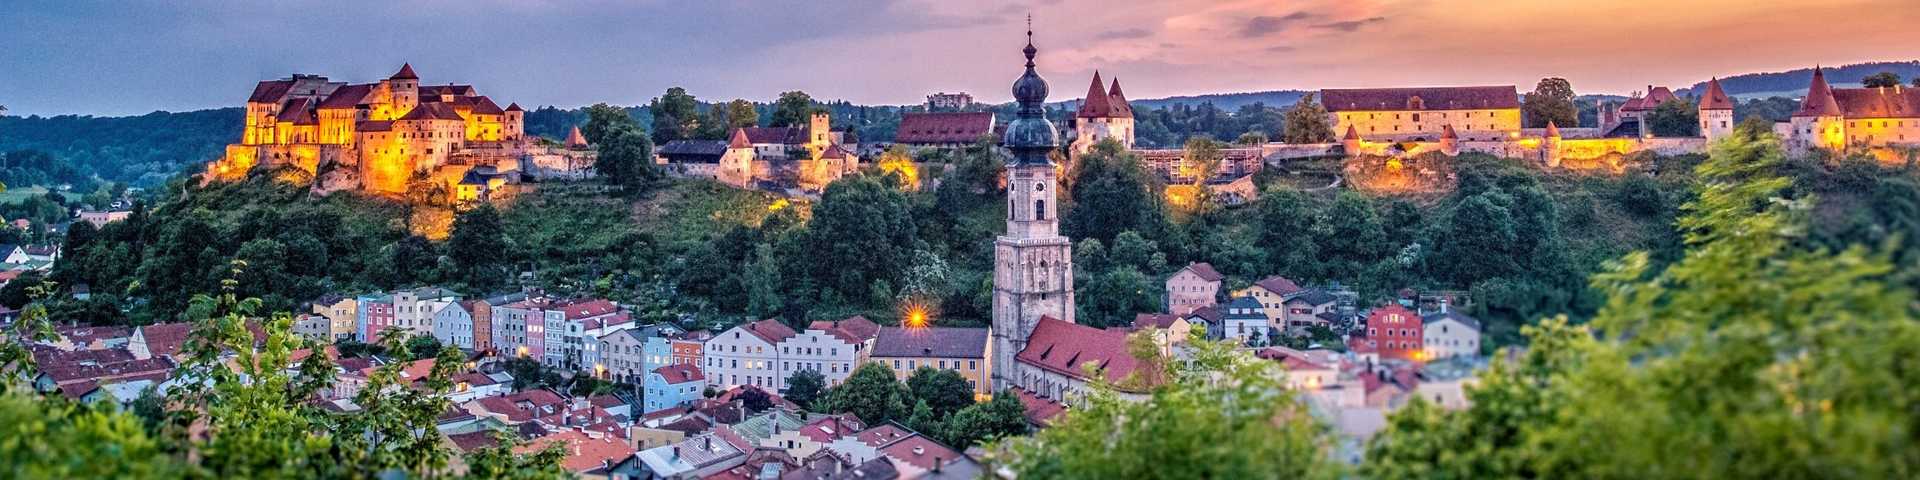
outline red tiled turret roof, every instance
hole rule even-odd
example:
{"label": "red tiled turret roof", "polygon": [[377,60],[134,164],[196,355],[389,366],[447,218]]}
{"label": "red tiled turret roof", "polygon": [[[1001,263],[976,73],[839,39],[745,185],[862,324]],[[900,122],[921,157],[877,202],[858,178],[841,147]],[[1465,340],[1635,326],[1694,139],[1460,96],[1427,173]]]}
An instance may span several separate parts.
{"label": "red tiled turret roof", "polygon": [[1443,126],[1443,131],[1441,137],[1444,140],[1457,140],[1458,136],[1455,130],[1451,127],[1451,123]]}
{"label": "red tiled turret roof", "polygon": [[751,148],[752,145],[747,136],[744,129],[735,129],[728,144],[728,149]]}
{"label": "red tiled turret roof", "polygon": [[1121,89],[1120,84],[1116,76],[1112,81],[1111,87],[1109,91],[1109,100],[1112,111],[1112,116],[1120,118],[1133,118],[1133,113]]}
{"label": "red tiled turret roof", "polygon": [[511,103],[506,109],[506,111],[510,112],[514,112],[525,111],[517,103]]}
{"label": "red tiled turret roof", "polygon": [[409,63],[404,63],[402,68],[391,77],[391,79],[402,80],[418,80],[419,78],[411,67]]}
{"label": "red tiled turret roof", "polygon": [[582,135],[577,125],[570,130],[565,142],[565,146],[570,147],[585,147],[589,145]]}
{"label": "red tiled turret roof", "polygon": [[1705,94],[1701,97],[1699,109],[1703,110],[1729,110],[1734,109],[1734,104],[1725,92],[1716,77],[1709,81]]}
{"label": "red tiled turret roof", "polygon": [[1549,120],[1549,124],[1546,128],[1546,136],[1550,138],[1560,138],[1562,135],[1556,124],[1551,120]]}
{"label": "red tiled turret roof", "polygon": [[1821,69],[1817,66],[1814,71],[1809,90],[1800,109],[1792,116],[1840,116],[1842,112],[1835,99],[1831,88],[1825,79]]}
{"label": "red tiled turret roof", "polygon": [[1112,108],[1110,102],[1110,97],[1103,83],[1100,74],[1096,71],[1088,91],[1076,115],[1081,118],[1108,118],[1113,116]]}
{"label": "red tiled turret roof", "polygon": [[1343,138],[1345,140],[1356,140],[1360,139],[1359,135],[1356,128],[1350,124],[1348,129]]}

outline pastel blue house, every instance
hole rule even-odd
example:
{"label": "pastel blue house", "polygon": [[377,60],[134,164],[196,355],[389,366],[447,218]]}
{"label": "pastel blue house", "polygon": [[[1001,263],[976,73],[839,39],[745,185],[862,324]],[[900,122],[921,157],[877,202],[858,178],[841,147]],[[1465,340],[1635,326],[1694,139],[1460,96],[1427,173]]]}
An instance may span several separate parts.
{"label": "pastel blue house", "polygon": [[704,374],[697,365],[671,365],[657,368],[647,374],[643,386],[643,414],[692,403],[693,401],[701,398],[705,384]]}

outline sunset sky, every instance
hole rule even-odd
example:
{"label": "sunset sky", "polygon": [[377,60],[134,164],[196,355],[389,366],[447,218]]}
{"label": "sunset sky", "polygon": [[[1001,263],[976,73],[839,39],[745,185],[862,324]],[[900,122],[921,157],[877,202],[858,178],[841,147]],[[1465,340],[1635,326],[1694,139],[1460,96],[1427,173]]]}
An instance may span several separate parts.
{"label": "sunset sky", "polygon": [[1160,1],[1054,0],[1023,2],[993,0],[565,1],[454,0],[414,2],[300,1],[145,1],[9,0],[0,21],[0,99],[10,115],[75,113],[118,115],[239,105],[255,82],[301,71],[353,82],[376,81],[410,60],[426,83],[460,82],[505,102],[572,107],[599,102],[639,105],[671,86],[683,86],[703,100],[770,100],[783,90],[804,90],[819,98],[878,104],[919,103],[928,92],[966,91],[987,102],[1008,101],[1007,86],[1018,73],[1024,16],[1033,14],[1042,72],[1054,84],[1053,101],[1080,96],[1093,69],[1122,79],[1130,98],[1262,90],[1415,85],[1514,84],[1528,90],[1541,76],[1566,76],[1580,93],[1629,93],[1650,84],[1688,85],[1712,76],[1920,57],[1920,0],[1684,0],[1646,1],[1452,0]]}

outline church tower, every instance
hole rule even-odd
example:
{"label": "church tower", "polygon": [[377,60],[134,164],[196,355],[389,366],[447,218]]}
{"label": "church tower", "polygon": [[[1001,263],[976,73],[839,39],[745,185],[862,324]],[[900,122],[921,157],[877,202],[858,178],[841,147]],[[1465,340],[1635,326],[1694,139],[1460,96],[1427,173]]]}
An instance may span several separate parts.
{"label": "church tower", "polygon": [[1019,376],[1013,357],[1023,349],[1042,316],[1073,323],[1074,319],[1073,281],[1070,240],[1058,233],[1057,169],[1047,155],[1057,147],[1057,134],[1052,123],[1045,118],[1044,105],[1049,85],[1035,72],[1035,49],[1029,29],[1025,72],[1011,88],[1019,106],[1016,117],[1007,127],[1003,144],[1013,155],[1007,167],[1007,232],[996,239],[992,331],[992,388],[996,391],[1017,385]]}
{"label": "church tower", "polygon": [[1014,369],[1014,355],[1027,347],[1027,338],[1044,316],[1073,323],[1073,247],[1066,236],[1060,236],[1060,184],[1053,161],[1045,156],[1060,143],[1052,121],[1046,121],[1046,82],[1033,69],[1033,30],[1027,32],[1027,70],[1014,84],[1014,100],[1020,101],[1020,112],[1006,127],[1005,143],[1013,158],[1006,166],[1006,232],[993,241],[993,391],[1018,385],[1019,372]]}

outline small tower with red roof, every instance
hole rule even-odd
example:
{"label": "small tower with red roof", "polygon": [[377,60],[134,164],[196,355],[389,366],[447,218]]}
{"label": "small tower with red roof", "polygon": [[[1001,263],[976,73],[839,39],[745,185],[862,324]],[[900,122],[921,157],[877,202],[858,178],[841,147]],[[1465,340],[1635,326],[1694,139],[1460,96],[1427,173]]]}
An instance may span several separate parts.
{"label": "small tower with red roof", "polygon": [[524,136],[524,116],[526,111],[516,103],[511,103],[505,110],[504,117],[504,139],[510,142],[519,142]]}
{"label": "small tower with red roof", "polygon": [[752,163],[755,157],[755,150],[745,130],[741,128],[735,128],[732,133],[726,150],[721,157],[716,174],[716,180],[737,187],[746,188],[752,176]]}
{"label": "small tower with red roof", "polygon": [[1450,124],[1443,125],[1443,129],[1439,143],[1440,149],[1443,154],[1451,156],[1458,156],[1460,151],[1458,142],[1459,140],[1457,133]]}
{"label": "small tower with red roof", "polygon": [[1103,83],[1100,73],[1096,71],[1086,95],[1075,117],[1075,136],[1070,151],[1076,157],[1090,149],[1093,144],[1109,139],[1115,140],[1125,148],[1131,149],[1134,145],[1134,119],[1132,110],[1123,93],[1117,78],[1113,80],[1110,87]]}
{"label": "small tower with red roof", "polygon": [[1544,163],[1549,167],[1560,167],[1562,160],[1561,145],[1563,137],[1555,122],[1550,120],[1545,131],[1545,137],[1542,143],[1542,155]]}
{"label": "small tower with red roof", "polygon": [[1700,121],[1700,132],[1709,142],[1730,136],[1733,130],[1734,122],[1734,104],[1731,99],[1724,91],[1716,77],[1710,80],[1704,93],[1699,98],[1698,117]]}
{"label": "small tower with red roof", "polygon": [[1842,112],[1820,67],[1816,66],[1808,92],[1800,108],[1791,116],[1790,123],[1792,128],[1791,143],[1800,148],[1820,148],[1837,151],[1846,148],[1846,134],[1842,117]]}
{"label": "small tower with red roof", "polygon": [[386,80],[394,104],[393,113],[395,118],[403,116],[410,112],[419,104],[419,83],[420,79],[411,67],[409,63],[405,63],[398,72]]}

